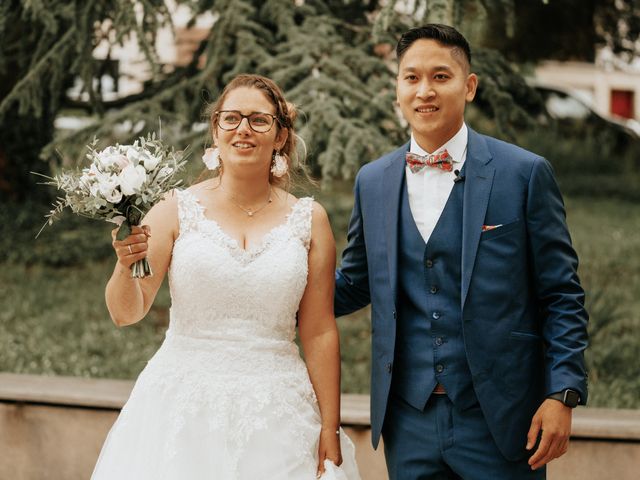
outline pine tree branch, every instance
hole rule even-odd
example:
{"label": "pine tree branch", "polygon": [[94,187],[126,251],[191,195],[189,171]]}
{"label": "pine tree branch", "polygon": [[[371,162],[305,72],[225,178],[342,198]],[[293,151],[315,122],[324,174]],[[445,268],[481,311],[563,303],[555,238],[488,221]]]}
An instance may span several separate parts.
{"label": "pine tree branch", "polygon": [[56,56],[63,48],[68,46],[69,41],[73,36],[75,32],[75,28],[71,27],[58,41],[37,63],[34,67],[29,70],[27,74],[20,80],[16,84],[6,97],[0,103],[0,119],[7,112],[11,104],[18,99],[29,86],[34,79],[43,75],[48,61]]}

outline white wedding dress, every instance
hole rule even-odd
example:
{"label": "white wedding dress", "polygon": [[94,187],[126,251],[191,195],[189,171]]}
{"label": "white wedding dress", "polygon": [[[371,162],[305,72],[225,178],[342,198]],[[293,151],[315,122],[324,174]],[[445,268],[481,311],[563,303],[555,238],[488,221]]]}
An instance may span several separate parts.
{"label": "white wedding dress", "polygon": [[[93,480],[192,480],[209,479],[234,480],[315,480],[321,419],[315,394],[305,365],[294,342],[297,309],[306,285],[311,224],[312,198],[302,198],[294,205],[286,221],[268,233],[258,249],[245,251],[213,221],[205,217],[204,209],[190,191],[178,191],[180,233],[174,246],[169,275],[172,302],[169,327],[163,344],[139,376],[129,399],[107,437],[92,476]],[[352,441],[341,430],[341,443],[344,462],[340,468],[330,468],[324,476],[328,479],[359,480]]]}

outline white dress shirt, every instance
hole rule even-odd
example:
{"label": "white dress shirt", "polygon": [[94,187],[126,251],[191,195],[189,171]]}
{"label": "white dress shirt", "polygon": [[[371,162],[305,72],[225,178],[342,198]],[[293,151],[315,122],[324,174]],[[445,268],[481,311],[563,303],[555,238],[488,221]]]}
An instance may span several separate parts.
{"label": "white dress shirt", "polygon": [[433,152],[427,152],[420,147],[412,134],[411,139],[410,152],[420,155],[426,155],[439,152],[446,149],[453,160],[453,170],[448,172],[438,168],[427,166],[415,174],[406,165],[406,183],[408,191],[409,206],[419,232],[426,243],[429,239],[443,211],[453,187],[456,175],[453,171],[462,169],[466,156],[468,133],[467,125],[463,123],[461,129],[447,142]]}

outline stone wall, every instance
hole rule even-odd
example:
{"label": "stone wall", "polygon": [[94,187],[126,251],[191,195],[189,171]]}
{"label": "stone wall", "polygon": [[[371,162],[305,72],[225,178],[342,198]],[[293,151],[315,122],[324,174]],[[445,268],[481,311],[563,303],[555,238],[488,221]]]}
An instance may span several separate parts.
{"label": "stone wall", "polygon": [[[89,478],[104,439],[131,390],[133,382],[125,381],[4,374],[0,373],[0,480],[84,480]],[[574,414],[571,446],[567,454],[550,465],[548,480],[636,480],[640,469],[640,411],[592,409],[579,407]],[[364,395],[342,395],[342,416],[343,426],[356,445],[358,462],[363,480],[387,480],[382,447],[374,452],[370,444],[369,397]]]}

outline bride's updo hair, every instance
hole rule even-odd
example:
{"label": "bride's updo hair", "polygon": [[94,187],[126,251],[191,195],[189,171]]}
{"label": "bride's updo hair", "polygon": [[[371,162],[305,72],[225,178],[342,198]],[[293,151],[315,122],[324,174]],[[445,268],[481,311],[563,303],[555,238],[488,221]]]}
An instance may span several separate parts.
{"label": "bride's updo hair", "polygon": [[[212,140],[218,119],[216,112],[221,109],[227,96],[232,90],[243,87],[255,88],[263,92],[265,96],[273,105],[275,109],[276,123],[277,130],[286,129],[288,133],[286,142],[279,153],[286,154],[289,168],[287,174],[281,177],[275,177],[270,173],[270,181],[273,185],[288,189],[298,185],[299,181],[313,183],[309,176],[305,163],[306,149],[303,140],[295,134],[294,126],[297,116],[297,110],[294,104],[286,101],[280,88],[270,79],[261,75],[249,74],[240,74],[235,77],[227,84],[215,103],[208,106],[206,114],[209,118],[209,125]],[[298,153],[298,140],[300,140],[302,153]]]}

